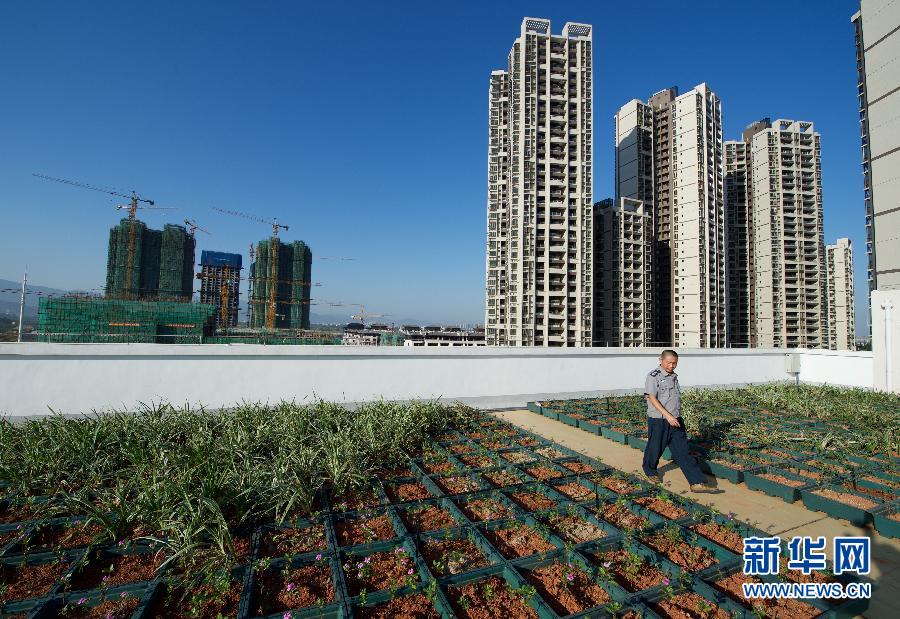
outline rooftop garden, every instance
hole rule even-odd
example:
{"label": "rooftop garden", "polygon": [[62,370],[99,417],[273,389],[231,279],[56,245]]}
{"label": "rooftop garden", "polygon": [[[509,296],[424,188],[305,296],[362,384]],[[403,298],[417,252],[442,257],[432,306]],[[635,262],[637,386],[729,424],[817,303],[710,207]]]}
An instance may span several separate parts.
{"label": "rooftop garden", "polygon": [[352,411],[330,402],[310,404],[244,405],[223,412],[165,407],[68,419],[56,416],[22,423],[0,422],[0,613],[5,617],[370,617],[488,617],[554,617],[585,611],[610,616],[668,615],[685,608],[708,615],[775,611],[797,616],[862,610],[841,600],[783,600],[781,608],[753,608],[740,597],[740,537],[753,528],[474,409],[431,402],[365,404]]}

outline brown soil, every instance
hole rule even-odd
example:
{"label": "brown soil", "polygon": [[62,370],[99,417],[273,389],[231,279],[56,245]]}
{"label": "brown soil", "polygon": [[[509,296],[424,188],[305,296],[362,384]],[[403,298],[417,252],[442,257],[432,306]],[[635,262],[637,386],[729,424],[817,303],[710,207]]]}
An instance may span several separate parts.
{"label": "brown soil", "polygon": [[685,592],[674,596],[670,599],[665,599],[652,605],[654,611],[664,619],[730,619],[732,615],[727,612],[712,602],[693,592]]}
{"label": "brown soil", "polygon": [[76,572],[73,576],[71,582],[71,590],[77,590],[91,589],[102,585],[108,587],[142,581],[152,580],[156,575],[156,570],[164,559],[162,552],[152,554],[118,555],[105,555],[101,553],[96,553],[92,556],[87,565]]}
{"label": "brown soil", "polygon": [[375,507],[380,505],[380,500],[376,492],[370,489],[359,491],[349,491],[333,496],[330,501],[332,509],[339,511],[352,511],[367,508]]}
{"label": "brown soil", "polygon": [[723,526],[716,523],[698,523],[690,526],[689,528],[705,538],[739,555],[743,555],[743,537],[738,533]]}
{"label": "brown soil", "polygon": [[196,619],[217,619],[221,617],[236,617],[238,610],[242,589],[242,582],[231,582],[228,590],[223,593],[215,592],[213,587],[207,584],[192,587],[191,594],[187,596],[183,589],[175,589],[170,597],[165,590],[157,596],[146,618],[151,619],[187,618]]}
{"label": "brown soil", "polygon": [[538,466],[527,467],[525,471],[532,476],[539,480],[544,481],[555,478],[562,477],[563,473],[547,466],[538,465]]}
{"label": "brown soil", "polygon": [[485,441],[481,443],[484,447],[493,450],[498,450],[506,448],[508,444],[504,442],[497,440],[492,441]]}
{"label": "brown soil", "polygon": [[538,592],[557,614],[563,616],[573,614],[589,608],[600,606],[610,601],[610,595],[598,584],[594,583],[586,573],[576,568],[563,563],[556,562],[546,566],[526,571],[525,576],[528,581],[535,586]]}
{"label": "brown soil", "polygon": [[890,502],[896,498],[896,494],[889,490],[888,491],[870,488],[863,486],[858,486],[854,488],[851,483],[848,482],[842,485],[847,489],[870,496],[884,502]]}
{"label": "brown soil", "polygon": [[278,530],[269,532],[263,537],[260,552],[261,556],[268,557],[279,557],[287,555],[292,555],[327,549],[327,542],[325,536],[325,529],[323,525],[318,524],[305,528]]}
{"label": "brown soil", "polygon": [[532,438],[521,438],[516,441],[517,444],[524,447],[533,447],[539,444],[538,441]]}
{"label": "brown soil", "polygon": [[488,456],[470,454],[459,457],[462,462],[471,468],[479,469],[488,467],[492,465],[493,461]]}
{"label": "brown soil", "polygon": [[478,499],[458,504],[463,513],[472,520],[478,522],[510,518],[513,516],[512,512],[504,505],[495,499],[488,497],[484,497]]}
{"label": "brown soil", "polygon": [[134,597],[130,599],[108,600],[98,605],[92,607],[80,606],[75,603],[69,604],[64,616],[68,618],[87,619],[127,619],[131,617],[138,606],[140,601],[138,598]]}
{"label": "brown soil", "polygon": [[667,576],[661,570],[650,564],[642,557],[637,557],[641,560],[629,561],[629,553],[624,549],[617,549],[591,555],[599,567],[609,563],[608,570],[618,584],[632,593],[660,585]]}
{"label": "brown soil", "polygon": [[466,434],[467,437],[474,440],[482,439],[485,436],[483,432],[471,432]]}
{"label": "brown soil", "polygon": [[553,459],[562,458],[566,456],[566,454],[559,450],[553,447],[549,447],[536,448],[535,452],[549,459]]}
{"label": "brown soil", "polygon": [[765,617],[775,619],[811,619],[819,615],[820,611],[813,606],[800,600],[787,598],[781,599],[757,599],[749,600],[743,597],[742,584],[746,582],[761,582],[755,578],[738,572],[726,578],[712,583],[713,587],[727,595],[744,606],[758,611]]}
{"label": "brown soil", "polygon": [[430,474],[440,474],[449,472],[453,470],[453,466],[450,462],[444,461],[437,462],[422,462],[422,468]]}
{"label": "brown soil", "polygon": [[821,496],[849,505],[865,510],[876,506],[878,503],[872,500],[849,493],[838,492],[825,488],[817,490],[813,490],[813,494]]}
{"label": "brown soil", "polygon": [[8,588],[0,587],[0,603],[9,601],[42,596],[48,593],[53,586],[65,572],[68,566],[62,563],[48,564],[33,565],[11,566],[7,564],[0,565],[0,583]]}
{"label": "brown soil", "polygon": [[4,548],[8,544],[9,544],[22,535],[23,531],[24,530],[20,529],[0,534],[0,549]]}
{"label": "brown soil", "polygon": [[439,577],[458,574],[474,570],[488,565],[488,561],[475,545],[467,539],[453,540],[442,540],[432,539],[425,541],[421,548],[422,555],[433,572]]}
{"label": "brown soil", "polygon": [[715,555],[705,548],[698,546],[692,547],[687,542],[670,540],[662,531],[649,536],[642,537],[642,541],[649,547],[664,555],[677,565],[690,572],[700,571],[716,563]]}
{"label": "brown soil", "polygon": [[234,556],[237,560],[242,562],[249,559],[251,539],[249,535],[233,535],[232,540],[234,551]]}
{"label": "brown soil", "polygon": [[452,495],[476,491],[481,489],[477,482],[470,478],[462,476],[450,476],[448,477],[441,477],[435,478],[435,483],[445,492]]}
{"label": "brown soil", "polygon": [[474,451],[474,447],[473,446],[463,443],[462,444],[458,444],[450,446],[449,449],[452,453],[457,454],[463,454],[468,453]]}
{"label": "brown soil", "polygon": [[0,506],[0,524],[5,524],[29,520],[38,515],[41,511],[38,505],[25,503],[17,505]]}
{"label": "brown soil", "polygon": [[383,513],[363,514],[356,518],[336,520],[334,524],[339,546],[349,546],[383,540],[392,539],[396,534],[389,516]]}
{"label": "brown soil", "polygon": [[614,503],[608,503],[599,508],[599,510],[595,510],[597,515],[604,520],[617,527],[625,529],[644,529],[650,525],[650,521],[645,517],[634,513],[625,506]]}
{"label": "brown soil", "polygon": [[483,473],[482,476],[497,487],[503,487],[517,484],[521,482],[520,478],[515,473],[508,471],[493,471]]}
{"label": "brown soil", "polygon": [[455,522],[449,511],[436,505],[424,505],[420,506],[414,506],[400,512],[401,519],[410,531],[417,533],[422,532],[433,531],[454,526]]}
{"label": "brown soil", "polygon": [[389,498],[394,502],[404,502],[420,500],[430,498],[431,494],[423,484],[416,482],[408,482],[395,485],[390,483],[385,486],[385,490]]}
{"label": "brown soil", "polygon": [[600,477],[595,477],[595,481],[604,487],[618,494],[627,494],[635,492],[641,488],[639,486],[617,477],[605,476]]}
{"label": "brown soil", "polygon": [[894,488],[900,487],[900,482],[895,481],[874,476],[864,476],[862,479]]}
{"label": "brown soil", "polygon": [[570,482],[570,483],[559,485],[555,485],[554,489],[565,495],[575,501],[578,502],[590,500],[594,500],[597,496],[595,492],[584,486],[576,482]]}
{"label": "brown soil", "polygon": [[507,588],[506,581],[497,576],[492,576],[487,579],[457,587],[449,587],[448,592],[448,598],[458,617],[465,619],[492,619],[499,617],[514,619],[537,619],[538,615],[535,610],[528,606],[523,599],[510,592]]}
{"label": "brown soil", "polygon": [[794,488],[798,488],[810,483],[800,480],[796,480],[775,474],[771,473],[762,473],[757,475],[761,478]]}
{"label": "brown soil", "polygon": [[401,597],[370,607],[362,608],[359,613],[363,619],[439,619],[440,615],[425,595],[421,594],[415,594]]}
{"label": "brown soil", "polygon": [[677,505],[673,502],[656,497],[642,497],[634,500],[634,502],[668,519],[675,520],[687,516],[688,512]]}
{"label": "brown soil", "polygon": [[573,544],[578,544],[602,538],[607,535],[602,529],[578,516],[570,516],[551,516],[548,520],[551,530],[558,535],[564,540]]}
{"label": "brown soil", "polygon": [[887,517],[891,519],[891,520],[900,521],[900,513],[895,512],[895,513],[888,515]]}
{"label": "brown soil", "polygon": [[819,480],[822,479],[823,475],[821,472],[811,469],[789,469],[789,472],[808,478],[815,480]]}
{"label": "brown soil", "polygon": [[501,457],[510,462],[514,464],[522,464],[533,461],[535,458],[531,454],[524,452],[512,451],[514,452],[502,453]]}
{"label": "brown soil", "polygon": [[378,477],[385,479],[408,478],[415,477],[410,467],[406,466],[397,466],[399,467],[385,468],[378,471]]}
{"label": "brown soil", "polygon": [[510,498],[518,505],[524,509],[531,512],[543,509],[548,509],[557,505],[556,501],[540,493],[527,491],[514,492],[509,494]]}
{"label": "brown soil", "polygon": [[32,550],[37,551],[44,549],[62,548],[66,549],[80,547],[89,545],[103,534],[104,530],[98,524],[89,526],[57,527],[46,526],[35,531],[27,542],[27,546]]}
{"label": "brown soil", "polygon": [[[351,596],[357,595],[364,589],[369,593],[390,588],[399,588],[407,584],[412,584],[418,581],[413,559],[405,553],[395,552],[376,552],[368,556],[351,559],[343,566],[349,592]],[[365,564],[362,570],[357,566],[361,563]],[[409,574],[409,570],[413,570],[413,574]]]}
{"label": "brown soil", "polygon": [[819,571],[814,571],[807,575],[803,574],[801,570],[792,570],[788,569],[788,558],[781,556],[779,559],[779,574],[791,581],[799,583],[820,583],[837,582],[835,578]]}
{"label": "brown soil", "polygon": [[788,459],[788,460],[794,457],[793,455],[787,452],[782,451],[775,449],[766,449],[762,450],[762,454],[763,453],[777,458]]}
{"label": "brown soil", "polygon": [[545,540],[533,529],[527,525],[515,523],[509,527],[485,531],[486,535],[502,555],[508,559],[514,559],[552,550],[556,547]]}
{"label": "brown soil", "polygon": [[564,467],[576,474],[586,474],[595,472],[595,468],[589,465],[581,462],[573,461],[575,462],[565,462],[561,463]]}
{"label": "brown soil", "polygon": [[751,467],[740,462],[733,462],[729,460],[721,459],[712,459],[708,462],[714,463],[727,468],[739,471],[743,471],[747,470]]}
{"label": "brown soil", "polygon": [[331,577],[331,570],[328,563],[318,565],[311,565],[289,570],[286,575],[279,570],[269,569],[258,575],[255,584],[255,602],[256,614],[260,615],[313,606],[322,603],[331,603],[334,599],[334,588]]}

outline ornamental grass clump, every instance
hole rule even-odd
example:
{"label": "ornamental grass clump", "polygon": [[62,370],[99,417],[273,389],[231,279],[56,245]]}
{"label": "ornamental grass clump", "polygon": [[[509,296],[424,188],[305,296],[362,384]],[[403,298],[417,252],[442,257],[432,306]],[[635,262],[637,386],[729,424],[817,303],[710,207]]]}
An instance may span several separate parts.
{"label": "ornamental grass clump", "polygon": [[351,411],[338,404],[320,401],[307,405],[285,402],[274,405],[244,404],[228,411],[163,405],[144,408],[135,413],[114,412],[67,419],[60,415],[18,423],[0,419],[0,480],[7,481],[6,496],[46,495],[52,498],[40,516],[63,514],[85,515],[90,524],[100,525],[108,542],[138,538],[153,539],[168,546],[169,562],[192,568],[236,558],[236,532],[264,520],[290,521],[318,511],[320,490],[338,493],[358,489],[376,467],[404,463],[406,453],[418,453],[429,441],[430,435],[474,416],[469,408],[422,401],[399,404],[380,401],[364,404]]}

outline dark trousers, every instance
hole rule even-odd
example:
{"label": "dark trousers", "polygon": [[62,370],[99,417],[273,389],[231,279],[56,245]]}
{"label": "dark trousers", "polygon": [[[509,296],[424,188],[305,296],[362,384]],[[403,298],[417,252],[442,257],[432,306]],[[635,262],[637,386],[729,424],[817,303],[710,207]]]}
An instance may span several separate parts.
{"label": "dark trousers", "polygon": [[664,419],[648,418],[648,438],[643,460],[643,471],[649,475],[655,475],[660,458],[667,445],[675,462],[681,469],[690,484],[696,484],[705,482],[705,476],[700,469],[694,457],[689,454],[686,433],[683,426],[683,421],[679,419],[681,425],[677,428],[673,427]]}

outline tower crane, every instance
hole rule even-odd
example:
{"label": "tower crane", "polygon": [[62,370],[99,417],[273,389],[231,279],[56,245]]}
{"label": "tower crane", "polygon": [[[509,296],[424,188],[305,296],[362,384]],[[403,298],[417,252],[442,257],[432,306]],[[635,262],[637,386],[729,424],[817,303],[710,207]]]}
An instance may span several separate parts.
{"label": "tower crane", "polygon": [[388,314],[374,314],[366,312],[364,304],[349,303],[347,304],[342,304],[361,308],[358,315],[351,315],[351,318],[360,320],[364,325],[367,319],[367,318],[371,318],[388,317]]}
{"label": "tower crane", "polygon": [[189,234],[193,237],[197,229],[209,235],[210,233],[206,230],[197,224],[196,220],[189,219],[185,219],[184,223],[189,229]]}
{"label": "tower crane", "polygon": [[237,211],[228,210],[226,209],[215,208],[213,209],[221,213],[243,218],[260,223],[271,225],[273,229],[273,241],[270,247],[270,276],[268,279],[273,282],[269,289],[269,297],[266,312],[265,328],[270,330],[274,329],[276,305],[276,287],[274,283],[277,279],[278,259],[279,244],[278,239],[278,229],[288,230],[289,226],[283,224],[279,224],[276,219],[269,220]]}
{"label": "tower crane", "polygon": [[129,230],[127,249],[127,267],[125,275],[125,294],[130,296],[132,292],[132,281],[136,236],[136,227],[135,222],[137,209],[162,210],[175,210],[167,207],[156,207],[153,200],[138,196],[134,190],[130,196],[124,193],[79,182],[36,173],[32,176],[46,180],[67,184],[72,186],[100,192],[128,199],[129,203],[125,205],[116,205],[117,210],[128,210]]}

